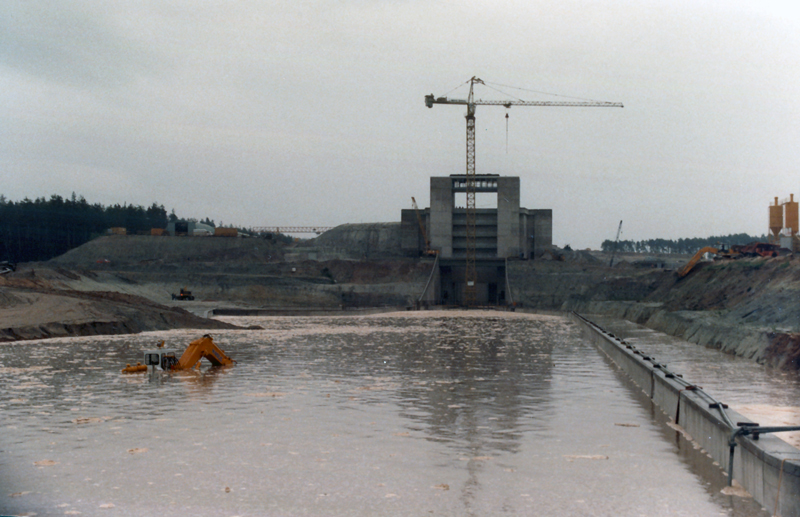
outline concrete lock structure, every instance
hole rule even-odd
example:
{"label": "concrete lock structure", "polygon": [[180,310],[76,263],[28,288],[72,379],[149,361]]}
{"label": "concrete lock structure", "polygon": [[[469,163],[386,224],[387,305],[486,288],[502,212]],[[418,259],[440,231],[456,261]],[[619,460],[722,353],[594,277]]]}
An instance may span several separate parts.
{"label": "concrete lock structure", "polygon": [[[529,209],[520,207],[520,177],[503,177],[493,174],[475,175],[475,191],[480,200],[492,196],[495,208],[477,208],[475,212],[475,246],[477,299],[479,304],[502,305],[509,303],[505,271],[506,258],[536,259],[552,246],[552,209]],[[467,240],[466,219],[466,207],[456,205],[457,194],[466,194],[466,175],[460,174],[447,177],[430,177],[430,208],[418,211],[407,209],[401,211],[401,245],[405,255],[418,256],[426,251],[426,243],[438,256],[438,272],[431,289],[426,290],[424,301],[434,304],[461,305],[464,299],[465,265]]]}

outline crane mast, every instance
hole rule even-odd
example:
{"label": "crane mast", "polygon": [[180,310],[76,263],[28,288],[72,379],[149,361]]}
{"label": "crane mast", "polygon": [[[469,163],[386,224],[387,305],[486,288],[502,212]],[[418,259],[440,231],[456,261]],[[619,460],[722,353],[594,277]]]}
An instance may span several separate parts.
{"label": "crane mast", "polygon": [[470,87],[468,99],[466,119],[466,226],[465,288],[464,299],[467,307],[476,305],[477,292],[476,247],[476,200],[475,177],[476,172],[475,163],[475,109],[473,93],[473,85],[477,82],[484,82],[474,77],[470,81]]}
{"label": "crane mast", "polygon": [[621,231],[623,221],[621,220],[619,224],[618,230],[617,232],[613,250],[612,251],[612,255],[610,260],[609,267],[613,266],[614,259],[617,252],[619,239]]}
{"label": "crane mast", "polygon": [[474,84],[486,84],[480,79],[474,76],[469,81],[469,93],[467,99],[450,99],[445,96],[436,97],[432,94],[425,96],[425,105],[430,109],[435,104],[467,105],[466,122],[466,178],[465,182],[466,192],[466,247],[464,300],[467,307],[476,305],[477,299],[476,242],[476,189],[475,140],[475,107],[479,105],[512,107],[510,106],[546,106],[569,107],[624,107],[621,103],[593,101],[526,101],[520,100],[510,101],[474,100]]}

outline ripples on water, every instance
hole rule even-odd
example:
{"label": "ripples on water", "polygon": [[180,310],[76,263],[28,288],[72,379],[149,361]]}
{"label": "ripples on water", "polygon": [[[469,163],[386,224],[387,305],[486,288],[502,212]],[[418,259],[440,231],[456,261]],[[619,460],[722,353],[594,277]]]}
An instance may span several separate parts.
{"label": "ripples on water", "polygon": [[666,430],[661,418],[593,348],[582,341],[578,327],[559,317],[473,311],[405,313],[358,317],[318,317],[226,318],[240,325],[261,325],[266,330],[214,332],[215,341],[239,363],[233,368],[125,377],[118,372],[125,364],[141,360],[142,352],[162,338],[179,350],[203,332],[172,331],[131,336],[49,340],[0,346],[0,404],[4,427],[0,443],[0,513],[115,515],[488,515],[504,513],[531,515],[759,515],[753,502],[719,495],[720,473],[702,456]]}

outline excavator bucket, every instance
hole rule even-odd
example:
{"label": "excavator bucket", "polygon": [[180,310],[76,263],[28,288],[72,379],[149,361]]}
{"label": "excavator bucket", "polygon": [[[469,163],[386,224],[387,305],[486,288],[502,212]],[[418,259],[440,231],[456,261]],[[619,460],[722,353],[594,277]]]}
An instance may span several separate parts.
{"label": "excavator bucket", "polygon": [[204,357],[214,366],[225,366],[234,364],[234,361],[230,358],[214,343],[212,338],[208,335],[204,335],[203,337],[190,343],[186,350],[182,355],[174,369],[178,370],[194,368]]}

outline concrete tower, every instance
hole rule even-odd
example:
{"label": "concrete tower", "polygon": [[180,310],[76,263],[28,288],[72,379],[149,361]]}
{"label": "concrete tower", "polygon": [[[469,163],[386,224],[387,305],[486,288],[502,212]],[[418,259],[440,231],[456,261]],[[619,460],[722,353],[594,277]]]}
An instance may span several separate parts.
{"label": "concrete tower", "polygon": [[[535,259],[552,246],[552,211],[548,209],[533,210],[520,207],[520,177],[502,177],[498,175],[476,175],[476,195],[496,194],[496,208],[477,208],[475,215],[475,256],[477,261],[479,302],[493,304],[507,300],[505,293],[505,259]],[[452,175],[448,177],[432,177],[430,181],[430,208],[421,211],[419,215],[432,249],[438,253],[440,260],[440,276],[435,303],[458,304],[462,295],[458,278],[466,255],[466,208],[456,206],[456,194],[466,193],[466,175]],[[420,256],[425,243],[416,214],[413,210],[403,210],[401,216],[402,246],[404,253],[410,256]]]}

